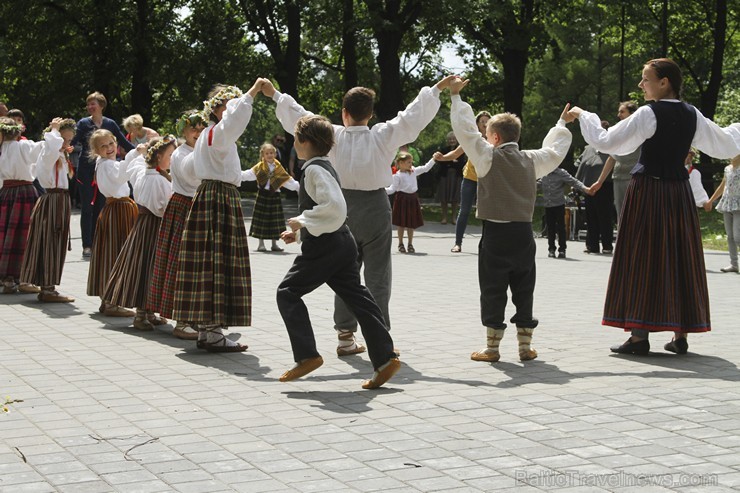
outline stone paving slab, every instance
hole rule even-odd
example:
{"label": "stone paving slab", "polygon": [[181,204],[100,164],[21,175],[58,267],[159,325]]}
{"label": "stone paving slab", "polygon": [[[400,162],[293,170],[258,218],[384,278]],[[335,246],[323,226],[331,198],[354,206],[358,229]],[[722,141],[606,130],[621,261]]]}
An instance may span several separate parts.
{"label": "stone paving slab", "polygon": [[[509,333],[502,342],[502,360],[494,365],[470,361],[470,352],[485,345],[485,329],[480,326],[476,250],[480,229],[470,226],[460,254],[450,254],[454,236],[453,225],[427,224],[415,234],[416,255],[393,254],[392,334],[405,366],[383,390],[363,391],[359,384],[372,373],[367,354],[339,359],[335,355],[331,291],[324,286],[306,297],[325,365],[303,380],[281,384],[276,377],[293,364],[288,339],[275,303],[275,290],[299,249],[289,244],[284,253],[256,253],[256,240],[250,238],[254,302],[253,327],[233,327],[230,334],[251,346],[245,354],[211,355],[171,336],[172,324],[148,333],[134,331],[128,319],[106,318],[97,313],[99,299],[85,296],[88,263],[81,259],[80,239],[74,237],[60,290],[78,298],[72,305],[42,305],[31,295],[0,296],[0,397],[9,396],[11,413],[0,415],[0,492],[224,492],[415,491],[715,492],[740,490],[740,392],[738,306],[739,275],[718,272],[727,263],[726,252],[706,252],[713,332],[690,337],[690,354],[680,357],[661,350],[671,335],[655,334],[650,357],[612,356],[607,347],[627,338],[621,330],[599,326],[611,256],[582,254],[583,243],[569,242],[568,260],[548,259],[545,241],[538,239],[535,315],[541,320],[532,342],[541,357],[525,364],[518,361],[515,334]],[[77,234],[79,215],[74,215],[72,231]]]}

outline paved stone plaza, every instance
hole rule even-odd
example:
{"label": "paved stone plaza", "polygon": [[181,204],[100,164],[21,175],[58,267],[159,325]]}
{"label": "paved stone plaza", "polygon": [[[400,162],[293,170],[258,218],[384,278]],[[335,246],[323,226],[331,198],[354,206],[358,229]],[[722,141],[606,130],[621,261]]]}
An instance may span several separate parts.
{"label": "paved stone plaza", "polygon": [[85,296],[88,263],[81,260],[78,216],[73,216],[73,242],[60,291],[78,298],[73,305],[41,305],[32,294],[0,296],[0,398],[10,398],[10,414],[0,413],[0,491],[4,493],[39,492],[122,492],[405,491],[715,492],[740,490],[740,335],[738,317],[740,275],[718,273],[728,262],[727,253],[705,252],[714,331],[690,337],[690,354],[678,357],[661,349],[671,334],[654,334],[650,357],[613,356],[607,348],[626,339],[624,332],[599,325],[611,256],[582,254],[584,243],[569,242],[568,260],[547,259],[546,240],[538,239],[535,315],[541,320],[532,343],[541,356],[533,362],[519,363],[514,330],[502,341],[502,360],[494,365],[470,361],[469,354],[485,345],[485,329],[480,325],[477,274],[477,228],[470,228],[461,254],[451,254],[455,226],[431,224],[416,232],[416,255],[393,253],[392,333],[404,367],[381,391],[363,391],[359,385],[372,371],[366,354],[340,359],[335,356],[331,290],[325,287],[306,297],[325,365],[305,379],[281,384],[276,378],[293,364],[287,336],[275,303],[275,289],[300,248],[290,244],[282,254],[256,252],[256,240],[250,238],[253,291],[253,327],[232,328],[231,335],[250,345],[247,353],[221,355],[195,350],[195,344],[171,337],[172,325],[145,334],[127,326],[132,320],[107,318],[97,314],[99,299]]}

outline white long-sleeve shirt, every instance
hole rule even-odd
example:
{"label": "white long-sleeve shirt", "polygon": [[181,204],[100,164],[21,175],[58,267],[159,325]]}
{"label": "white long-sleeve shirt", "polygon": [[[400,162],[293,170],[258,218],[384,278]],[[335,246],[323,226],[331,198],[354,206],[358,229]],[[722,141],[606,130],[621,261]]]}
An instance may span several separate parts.
{"label": "white long-sleeve shirt", "polygon": [[244,132],[251,118],[253,107],[253,99],[250,95],[246,94],[239,98],[229,100],[220,122],[216,124],[212,124],[203,130],[197,141],[193,152],[195,163],[195,175],[200,180],[216,180],[239,186],[242,181],[242,170],[237,150],[236,141]]}
{"label": "white long-sleeve shirt", "polygon": [[[327,156],[323,157],[316,157],[306,161],[302,167],[303,173],[304,190],[317,205],[311,209],[303,211],[296,219],[311,234],[315,236],[336,231],[345,223],[347,215],[347,207],[341,190],[337,181],[327,170],[320,166],[307,166],[316,159],[327,160]],[[298,233],[295,238],[300,239]]]}
{"label": "white long-sleeve shirt", "polygon": [[[598,150],[605,153],[623,155],[633,152],[646,140],[654,135],[657,125],[655,114],[649,105],[644,105],[629,117],[606,130],[601,127],[601,121],[598,115],[584,110],[579,118],[581,131],[583,136],[587,143],[592,145]],[[691,146],[713,157],[721,159],[728,159],[740,154],[740,123],[735,123],[725,128],[720,127],[715,123],[702,115],[698,109],[694,108],[697,116],[695,133]],[[666,99],[661,101],[679,103],[678,99]]]}
{"label": "white long-sleeve shirt", "polygon": [[[391,186],[392,173],[388,164],[394,160],[399,146],[416,140],[421,131],[429,124],[436,114],[440,106],[439,91],[436,87],[424,87],[413,101],[393,119],[386,122],[375,124],[371,129],[367,126],[356,126],[346,127],[339,125],[334,125],[335,144],[328,156],[338,175],[342,189],[369,191]],[[293,134],[296,121],[303,116],[312,114],[301,106],[289,95],[276,92],[272,99],[277,102],[276,115],[286,131]]]}
{"label": "white long-sleeve shirt", "polygon": [[[291,177],[282,184],[280,188],[285,188],[292,191],[297,191],[300,187],[299,182],[294,179]],[[242,172],[242,181],[256,181],[257,179],[256,175],[251,168]],[[275,167],[275,163],[267,163],[270,173],[274,172]],[[265,190],[270,190],[270,182],[271,181],[267,180],[262,188]]]}
{"label": "white long-sleeve shirt", "polygon": [[133,188],[134,199],[137,204],[146,208],[158,217],[163,217],[166,208],[172,194],[172,183],[163,176],[155,169],[148,167],[143,157],[139,157],[129,165],[129,179]]}
{"label": "white long-sleeve shirt", "polygon": [[[44,134],[44,138],[45,144],[36,162],[36,175],[41,186],[46,189],[69,189],[69,184],[68,174],[69,172],[69,164],[64,154],[61,150],[64,140],[56,129]],[[57,162],[61,162],[61,167],[57,166]]]}
{"label": "white long-sleeve shirt", "polygon": [[193,156],[193,148],[186,144],[182,144],[172,154],[170,162],[170,175],[172,179],[172,186],[173,192],[192,198],[201,182],[197,177],[195,173],[195,166]]}
{"label": "white long-sleeve shirt", "polygon": [[694,199],[697,207],[703,207],[705,203],[709,201],[708,195],[701,182],[701,173],[696,168],[691,168],[689,175],[689,181]]}
{"label": "white long-sleeve shirt", "polygon": [[417,179],[418,175],[424,174],[432,169],[436,163],[435,159],[430,159],[426,164],[413,168],[413,166],[409,172],[397,171],[393,176],[393,181],[390,187],[386,187],[387,194],[390,195],[396,192],[401,192],[411,194],[417,192],[418,188],[418,183]]}
{"label": "white long-sleeve shirt", "polygon": [[0,187],[4,180],[14,180],[33,181],[36,176],[36,162],[45,145],[44,141],[35,142],[28,140],[23,140],[17,141],[13,140],[0,143]]}
{"label": "white long-sleeve shirt", "polygon": [[98,157],[96,161],[95,179],[99,190],[106,198],[121,198],[128,197],[130,192],[128,184],[130,175],[129,166],[138,158],[143,160],[140,153],[135,149],[129,151],[123,161],[117,161]]}
{"label": "white long-sleeve shirt", "polygon": [[[457,139],[471,162],[475,163],[475,169],[479,178],[485,177],[491,169],[495,146],[480,137],[480,132],[476,126],[474,114],[470,105],[464,102],[459,95],[452,95],[451,120],[453,130]],[[570,147],[572,140],[572,135],[565,125],[565,120],[559,119],[557,123],[548,133],[543,141],[541,149],[521,151],[533,160],[536,177],[540,178],[548,174],[558,167],[565,157]],[[506,142],[499,146],[519,145],[515,142]]]}

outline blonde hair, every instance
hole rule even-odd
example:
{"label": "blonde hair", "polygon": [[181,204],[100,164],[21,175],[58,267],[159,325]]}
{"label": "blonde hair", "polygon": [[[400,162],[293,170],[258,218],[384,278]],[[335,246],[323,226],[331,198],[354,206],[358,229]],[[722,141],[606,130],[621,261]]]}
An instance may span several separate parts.
{"label": "blonde hair", "polygon": [[261,160],[263,160],[263,155],[265,150],[271,149],[276,152],[277,152],[277,150],[275,146],[269,142],[265,142],[260,146],[259,151],[259,155]]}
{"label": "blonde hair", "polygon": [[131,132],[132,128],[143,128],[144,124],[143,117],[139,114],[134,114],[125,118],[122,123],[124,127],[127,131]]}
{"label": "blonde hair", "polygon": [[401,150],[396,157],[396,163],[403,162],[401,161],[413,160],[413,156],[409,153],[402,151]]}
{"label": "blonde hair", "polygon": [[103,94],[97,91],[95,91],[87,96],[86,101],[86,103],[92,100],[94,100],[98,102],[98,103],[101,107],[104,110],[107,105],[107,100]]}
{"label": "blonde hair", "polygon": [[487,133],[494,133],[498,134],[502,142],[518,142],[521,131],[521,121],[518,116],[512,113],[507,112],[493,115],[488,122],[486,129]]}
{"label": "blonde hair", "polygon": [[101,144],[101,141],[105,139],[110,138],[117,143],[116,137],[109,131],[105,129],[98,129],[93,132],[89,138],[89,147],[88,156],[93,159],[99,157],[103,157],[98,154],[97,149]]}
{"label": "blonde hair", "polygon": [[[171,146],[176,149],[177,145],[177,141],[174,135],[165,135],[167,136],[152,138],[147,144],[147,151],[145,157],[146,164],[150,169],[158,168],[161,156],[167,148]],[[170,173],[165,170],[158,169],[159,173],[166,178],[171,181]]]}

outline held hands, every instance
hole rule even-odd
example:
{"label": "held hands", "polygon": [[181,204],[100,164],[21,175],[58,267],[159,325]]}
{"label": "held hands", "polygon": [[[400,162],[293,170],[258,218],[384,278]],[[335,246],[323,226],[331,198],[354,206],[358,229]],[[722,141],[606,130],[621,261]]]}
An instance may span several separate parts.
{"label": "held hands", "polygon": [[138,144],[136,148],[137,152],[143,156],[145,156],[147,152],[147,144]]}
{"label": "held hands", "polygon": [[464,87],[468,85],[470,79],[463,79],[458,76],[454,76],[453,80],[449,83],[449,87],[451,95],[458,95]]}
{"label": "held hands", "polygon": [[296,231],[297,231],[303,227],[301,223],[297,220],[298,219],[294,217],[287,220],[287,223],[291,231],[295,232]]}
{"label": "held hands", "polygon": [[50,126],[52,130],[59,130],[61,123],[64,120],[60,117],[56,117],[51,121]]}
{"label": "held hands", "polygon": [[276,89],[273,84],[270,80],[265,78],[264,80],[263,78],[262,92],[266,97],[271,98],[273,97],[276,91]]}
{"label": "held hands", "polygon": [[433,159],[436,161],[446,161],[445,157],[440,151],[436,151],[433,155]]}
{"label": "held hands", "polygon": [[584,192],[590,196],[594,196],[599,190],[602,187],[603,183],[598,181],[597,181],[590,187]]}
{"label": "held hands", "polygon": [[436,87],[441,91],[449,87],[451,82],[456,76],[454,75],[449,75],[447,76],[446,76],[436,84]]}
{"label": "held hands", "polygon": [[708,201],[703,205],[703,209],[707,212],[709,212],[712,210],[713,206],[712,201]]}
{"label": "held hands", "polygon": [[[564,116],[561,117],[567,122],[571,122],[574,120],[579,118],[583,111],[583,109],[577,106],[574,106],[568,110],[568,119]],[[568,103],[567,107],[570,106]]]}
{"label": "held hands", "polygon": [[262,90],[263,86],[267,80],[268,79],[261,78],[257,78],[253,85],[248,92],[248,93],[252,98],[256,98],[256,97]]}
{"label": "held hands", "polygon": [[280,236],[281,239],[287,244],[294,243],[296,240],[296,234],[295,232],[290,230],[285,230],[287,231],[282,232]]}

